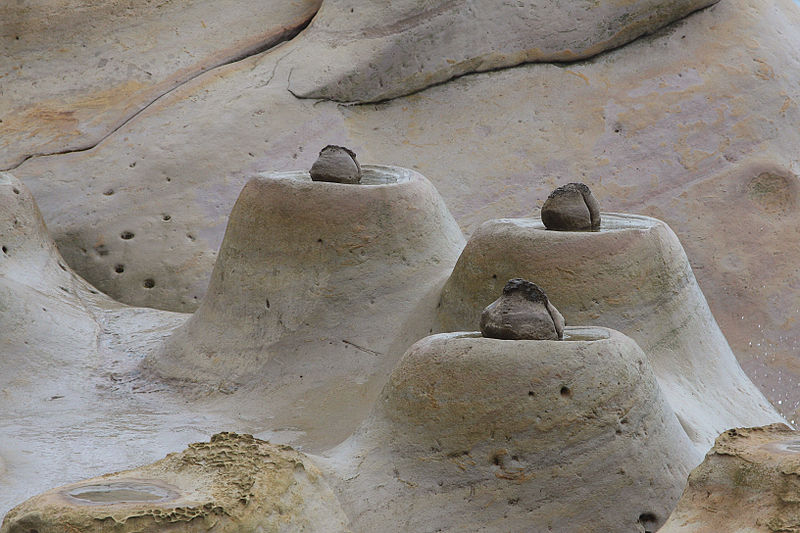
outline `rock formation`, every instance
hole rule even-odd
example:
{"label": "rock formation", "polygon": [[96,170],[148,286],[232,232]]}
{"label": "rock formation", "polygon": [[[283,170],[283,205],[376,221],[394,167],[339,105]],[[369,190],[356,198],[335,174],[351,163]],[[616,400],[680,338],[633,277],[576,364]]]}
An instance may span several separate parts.
{"label": "rock formation", "polygon": [[347,148],[332,145],[328,145],[320,151],[319,157],[312,166],[309,173],[310,177],[313,181],[326,181],[330,182],[355,184],[360,183],[362,175],[360,166],[356,158],[356,154]]}
{"label": "rock formation", "polygon": [[541,219],[547,229],[560,230],[582,230],[599,229],[601,221],[599,204],[589,188],[584,183],[571,183],[556,188],[548,197],[541,209]]}
{"label": "rock formation", "polygon": [[709,309],[679,241],[665,223],[649,217],[605,213],[600,231],[586,232],[548,231],[539,219],[501,219],[488,221],[473,233],[442,293],[439,317],[441,331],[459,331],[478,323],[483,308],[500,289],[502,280],[517,276],[532,280],[543,289],[554,304],[573,322],[612,327],[632,337],[647,355],[667,399],[698,451],[703,452],[711,446],[715,435],[729,427],[769,423],[783,420],[742,371]]}
{"label": "rock formation", "polygon": [[564,341],[515,341],[481,338],[477,332],[442,334],[423,339],[411,347],[392,374],[371,415],[352,437],[325,455],[318,463],[337,480],[336,492],[356,531],[384,531],[388,527],[398,531],[638,531],[642,519],[660,524],[668,516],[683,487],[687,473],[699,459],[661,393],[645,356],[632,340],[611,329],[567,327]]}
{"label": "rock formation", "polygon": [[500,297],[485,308],[481,314],[480,327],[482,335],[489,338],[517,340],[558,340],[563,338],[565,319],[549,301],[545,293],[533,283],[518,277],[507,282]]}
{"label": "rock formation", "polygon": [[185,451],[170,454],[159,461],[136,469],[105,475],[54,489],[29,500],[10,511],[0,527],[0,533],[61,533],[67,530],[86,532],[189,532],[210,531],[236,533],[251,532],[306,531],[338,533],[347,531],[347,519],[317,468],[303,455],[286,446],[275,446],[247,435],[221,433],[212,436],[210,442],[191,444]]}
{"label": "rock formation", "polygon": [[440,290],[464,243],[463,236],[435,189],[421,174],[402,168],[365,165],[360,186],[311,180],[307,172],[271,174],[253,179],[245,186],[233,210],[206,296],[197,312],[168,338],[162,348],[147,360],[148,367],[160,377],[181,380],[191,388],[198,383],[233,390],[251,388],[276,427],[299,427],[334,445],[347,436],[363,418],[396,363],[407,347],[430,331]]}
{"label": "rock formation", "polygon": [[767,533],[800,531],[800,432],[794,431],[781,423],[762,427],[730,429],[721,434],[701,465],[694,469],[677,507],[659,533],[665,533]]}
{"label": "rock formation", "polygon": [[290,56],[295,68],[288,88],[293,94],[307,98],[321,98],[344,102],[375,102],[402,96],[471,72],[492,70],[528,62],[569,61],[586,58],[617,47],[713,3],[716,0],[638,0],[634,2],[617,3],[606,0],[593,3],[570,3],[526,0],[513,3],[478,4],[462,0],[421,4],[413,0],[394,1],[390,4],[369,2],[362,0],[327,0],[309,27],[307,37],[294,46]]}
{"label": "rock formation", "polygon": [[274,46],[298,33],[318,10],[321,0],[280,1],[276,0],[243,2],[190,0],[174,3],[137,2],[129,0],[55,0],[44,2],[3,2],[0,6],[0,79],[4,80],[0,104],[0,170],[22,163],[27,157],[84,149],[97,143],[164,94],[204,72]]}

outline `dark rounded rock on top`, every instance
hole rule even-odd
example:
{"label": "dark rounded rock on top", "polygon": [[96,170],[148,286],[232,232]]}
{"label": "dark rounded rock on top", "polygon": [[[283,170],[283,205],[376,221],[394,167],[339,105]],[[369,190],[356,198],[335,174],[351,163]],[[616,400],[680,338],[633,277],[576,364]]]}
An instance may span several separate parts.
{"label": "dark rounded rock on top", "polygon": [[563,316],[549,301],[543,290],[535,284],[521,278],[514,278],[507,282],[500,297],[483,310],[480,323],[482,337],[512,340],[562,340],[565,323]]}
{"label": "dark rounded rock on top", "polygon": [[601,221],[598,202],[587,185],[580,183],[569,183],[555,189],[548,197],[541,209],[541,219],[547,229],[573,231],[598,229]]}
{"label": "dark rounded rock on top", "polygon": [[356,154],[347,148],[334,145],[328,145],[321,150],[318,158],[312,166],[310,172],[311,179],[314,181],[321,181],[352,184],[356,184],[360,183],[362,175],[360,166],[356,158]]}

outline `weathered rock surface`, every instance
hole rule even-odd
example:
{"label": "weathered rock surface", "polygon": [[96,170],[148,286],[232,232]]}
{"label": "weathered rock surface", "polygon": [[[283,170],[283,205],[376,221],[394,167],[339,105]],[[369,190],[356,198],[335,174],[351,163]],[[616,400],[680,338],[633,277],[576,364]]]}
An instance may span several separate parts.
{"label": "weathered rock surface", "polygon": [[549,301],[545,293],[533,283],[517,277],[508,281],[503,288],[502,295],[483,310],[480,319],[480,329],[483,336],[489,338],[515,340],[558,340],[563,338],[565,319]]}
{"label": "weathered rock surface", "polygon": [[570,320],[579,323],[612,327],[632,337],[647,355],[666,397],[688,435],[701,453],[711,446],[716,435],[727,428],[783,421],[780,416],[743,372],[709,309],[678,239],[665,223],[649,217],[604,213],[600,230],[589,232],[547,231],[540,219],[502,219],[487,221],[473,233],[442,293],[439,315],[441,331],[460,331],[478,322],[483,307],[494,297],[504,279],[517,275],[532,280],[543,289],[551,300]]}
{"label": "weathered rock surface", "polygon": [[[3,332],[0,344],[0,463],[5,463],[5,473],[0,465],[0,515],[26,498],[58,484],[152,460],[170,450],[177,449],[219,427],[221,420],[203,412],[193,412],[182,397],[176,402],[164,390],[140,379],[137,367],[143,355],[160,343],[164,335],[188,317],[159,310],[130,308],[111,300],[74,273],[58,253],[28,189],[10,173],[0,173],[0,328]],[[239,425],[228,417],[227,427]]]}
{"label": "weathered rock surface", "polygon": [[[298,100],[286,91],[294,62],[285,47],[206,74],[164,97],[91,151],[29,160],[16,173],[33,191],[66,260],[99,289],[127,303],[187,311],[195,309],[204,294],[230,210],[247,179],[258,171],[309,168],[321,147],[330,143],[353,147],[361,159],[415,167],[437,186],[457,220],[468,233],[489,218],[530,215],[552,189],[569,178],[589,183],[606,210],[646,213],[667,221],[681,238],[717,319],[747,371],[786,414],[791,414],[800,398],[795,354],[800,353],[797,297],[800,275],[796,268],[800,230],[796,223],[798,202],[796,149],[800,142],[800,43],[798,7],[791,1],[728,0],[694,14],[666,30],[584,62],[567,65],[536,64],[465,77],[410,96],[378,105],[341,107],[329,102]],[[124,230],[136,234],[134,239],[120,239]],[[143,287],[143,279],[154,279],[155,287]]]}
{"label": "weathered rock surface", "polygon": [[601,221],[599,205],[596,199],[588,187],[582,183],[570,183],[555,189],[545,201],[541,209],[541,219],[547,229],[558,230],[589,230],[599,228]]}
{"label": "weathered rock surface", "polygon": [[323,480],[319,471],[307,457],[286,446],[275,446],[247,435],[221,433],[213,436],[208,443],[193,443],[184,452],[170,454],[159,461],[136,469],[105,475],[54,489],[29,500],[8,512],[0,528],[1,533],[61,533],[68,530],[86,532],[192,532],[207,531],[236,533],[294,531],[347,532],[347,520],[331,490]]}
{"label": "weathered rock surface", "polygon": [[390,378],[369,418],[352,437],[317,462],[339,480],[335,490],[356,531],[489,531],[638,532],[642,521],[660,524],[667,517],[682,490],[687,473],[699,459],[661,393],[644,354],[631,339],[611,329],[567,327],[564,341],[515,341],[481,338],[477,332],[444,334],[427,337],[410,348]]}
{"label": "weathered rock surface", "polygon": [[345,102],[374,102],[409,94],[467,73],[492,70],[534,61],[570,61],[587,58],[624,44],[646,33],[650,33],[696,10],[713,4],[715,0],[641,0],[618,2],[606,0],[590,3],[559,2],[554,0],[527,0],[510,3],[477,3],[461,0],[423,3],[413,0],[379,3],[360,0],[326,0],[310,26],[307,37],[293,49],[291,60],[295,68],[288,88],[296,95],[309,98],[322,98]]}
{"label": "weathered rock surface", "polygon": [[391,371],[408,346],[427,334],[434,319],[440,291],[464,244],[463,235],[434,188],[422,175],[404,168],[364,165],[361,185],[312,181],[307,172],[274,173],[252,179],[244,188],[233,210],[207,294],[198,310],[147,361],[148,367],[160,377],[182,380],[190,390],[200,383],[231,390],[251,388],[273,427],[294,427],[306,432],[317,449],[323,442],[331,446],[346,438],[364,417]]}
{"label": "weathered rock surface", "polygon": [[202,72],[275,45],[285,39],[294,36],[315,14],[322,0],[278,1],[187,0],[179,2],[143,2],[132,0],[58,0],[43,2],[2,2],[0,10],[0,169],[7,169],[32,155],[84,149],[93,146],[120,125],[162,95]]}
{"label": "weathered rock surface", "polygon": [[315,161],[310,170],[310,178],[314,181],[326,181],[331,182],[356,184],[361,181],[361,168],[356,158],[356,154],[347,148],[329,145],[322,149],[317,160]]}
{"label": "weathered rock surface", "polygon": [[714,533],[722,531],[729,533],[767,533],[800,531],[800,432],[794,431],[781,423],[762,427],[731,429],[721,434],[701,465],[692,471],[686,488],[676,508],[659,533]]}

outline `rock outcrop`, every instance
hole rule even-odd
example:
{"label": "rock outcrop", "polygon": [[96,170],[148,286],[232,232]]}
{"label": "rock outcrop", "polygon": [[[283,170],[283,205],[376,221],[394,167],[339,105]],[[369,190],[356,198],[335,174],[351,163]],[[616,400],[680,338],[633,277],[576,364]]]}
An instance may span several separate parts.
{"label": "rock outcrop", "polygon": [[136,469],[101,476],[54,489],[24,502],[7,514],[0,528],[0,533],[61,533],[67,530],[86,532],[194,532],[207,531],[237,533],[252,532],[306,531],[340,533],[347,531],[347,519],[319,471],[308,458],[287,446],[275,446],[247,435],[221,433],[213,436],[209,442],[191,444],[185,451],[171,454],[157,462]]}
{"label": "rock outcrop", "polygon": [[465,74],[515,66],[527,62],[572,61],[591,57],[624,44],[646,33],[650,33],[699,9],[712,4],[717,0],[638,0],[621,3],[604,0],[592,3],[524,0],[512,3],[477,3],[461,0],[423,3],[413,0],[394,1],[390,4],[358,0],[326,0],[304,37],[294,48],[291,57],[294,67],[289,89],[293,94],[308,98],[321,98],[344,102],[375,102],[406,95]]}
{"label": "rock outcrop", "polygon": [[356,531],[488,531],[637,532],[643,519],[659,525],[668,516],[683,487],[687,473],[699,459],[661,393],[644,354],[631,339],[611,329],[567,327],[564,341],[514,341],[482,338],[477,332],[443,334],[427,337],[411,347],[393,372],[370,416],[353,436],[318,461],[337,480],[336,492]]}
{"label": "rock outcrop", "polygon": [[676,508],[659,533],[768,533],[800,531],[800,442],[800,432],[792,430],[782,423],[762,427],[730,429],[721,434],[701,465],[694,469],[689,477],[688,484]]}
{"label": "rock outcrop", "polygon": [[276,173],[255,178],[246,185],[233,209],[207,294],[197,312],[168,338],[161,349],[147,359],[147,367],[160,377],[181,380],[190,387],[198,383],[231,390],[252,388],[276,427],[294,427],[323,435],[332,444],[344,439],[362,419],[405,349],[430,331],[440,291],[464,243],[463,236],[435,189],[422,175],[404,168],[364,165],[361,185],[312,181],[307,172]]}
{"label": "rock outcrop", "polygon": [[783,420],[743,372],[710,311],[679,241],[666,224],[650,217],[603,213],[603,223],[598,231],[584,232],[548,231],[539,219],[501,219],[488,221],[473,233],[442,293],[439,317],[441,331],[459,331],[479,322],[483,307],[494,298],[504,279],[519,276],[532,280],[544,290],[552,302],[573,322],[612,327],[632,337],[647,355],[662,388],[683,427],[700,452],[707,450],[720,432],[729,427],[770,423]]}

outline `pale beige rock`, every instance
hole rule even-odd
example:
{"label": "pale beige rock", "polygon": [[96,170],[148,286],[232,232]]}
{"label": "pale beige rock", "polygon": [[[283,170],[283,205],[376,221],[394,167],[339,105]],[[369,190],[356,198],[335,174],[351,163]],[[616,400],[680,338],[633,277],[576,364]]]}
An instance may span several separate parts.
{"label": "pale beige rock", "polygon": [[[160,100],[92,151],[30,160],[16,174],[32,189],[66,260],[101,290],[127,303],[185,311],[194,310],[205,292],[230,210],[248,177],[259,171],[309,168],[322,146],[331,143],[353,147],[360,159],[415,167],[434,183],[467,233],[489,218],[532,215],[553,188],[569,179],[589,183],[606,210],[646,213],[667,221],[681,238],[716,317],[745,369],[786,415],[800,399],[798,353],[797,258],[797,147],[800,143],[800,43],[798,7],[791,1],[728,0],[692,15],[661,33],[641,39],[588,61],[569,65],[536,64],[471,76],[376,106],[342,106],[293,98],[286,90],[289,73],[295,64],[285,47],[202,76]],[[123,230],[136,233],[131,241],[119,238]],[[148,277],[156,281],[153,289],[142,286]],[[115,273],[116,264],[125,264],[124,274]]]}
{"label": "pale beige rock", "polygon": [[567,327],[564,341],[514,341],[482,338],[478,332],[442,334],[425,338],[410,348],[390,378],[369,418],[352,437],[317,462],[339,479],[335,490],[356,531],[489,531],[640,532],[640,521],[652,518],[657,524],[666,519],[682,489],[687,473],[699,459],[663,397],[644,354],[630,338],[610,329]]}
{"label": "pale beige rock", "polygon": [[212,436],[209,443],[193,443],[185,450],[140,468],[102,476],[54,489],[29,500],[8,512],[0,528],[1,533],[62,533],[67,530],[86,532],[192,532],[209,531],[230,533],[308,531],[337,533],[347,531],[347,520],[331,490],[322,478],[320,472],[307,457],[286,446],[275,446],[247,435],[222,433]]}
{"label": "pale beige rock", "polygon": [[22,163],[27,156],[84,149],[92,146],[159,97],[202,72],[268,48],[296,34],[315,14],[322,0],[279,1],[187,0],[176,2],[144,2],[133,0],[27,0],[23,2],[2,2],[0,9],[0,170]]}
{"label": "pale beige rock", "polygon": [[441,288],[465,243],[461,232],[434,188],[420,173],[398,167],[363,165],[361,185],[311,181],[307,172],[270,174],[251,180],[244,188],[232,212],[208,292],[199,309],[147,361],[148,368],[160,377],[183,380],[190,390],[200,383],[231,390],[252,390],[273,427],[295,427],[307,432],[315,445],[340,443],[358,425],[406,348],[429,332]]}
{"label": "pale beige rock", "polygon": [[500,3],[476,3],[463,0],[427,2],[400,0],[389,3],[358,0],[326,0],[309,28],[306,37],[293,50],[290,57],[294,67],[289,90],[300,97],[329,99],[345,102],[374,102],[406,95],[465,74],[513,66],[528,62],[569,61],[586,58],[619,46],[711,4],[716,0],[629,0],[622,2],[605,0],[589,3],[530,0]]}
{"label": "pale beige rock", "polygon": [[794,431],[781,423],[762,427],[731,429],[721,434],[701,465],[692,471],[686,488],[676,508],[659,533],[756,533],[795,532],[800,530],[800,432]]}
{"label": "pale beige rock", "polygon": [[742,371],[708,307],[679,241],[666,224],[650,217],[604,213],[599,231],[569,232],[546,230],[540,219],[499,219],[486,222],[473,233],[443,291],[438,315],[441,331],[459,331],[478,323],[483,307],[492,300],[506,278],[520,276],[533,281],[546,292],[551,302],[574,322],[612,327],[632,337],[647,355],[666,397],[688,435],[699,452],[707,451],[716,435],[728,427],[783,421],[781,417]]}

